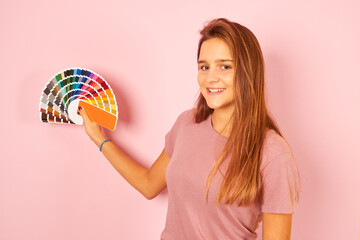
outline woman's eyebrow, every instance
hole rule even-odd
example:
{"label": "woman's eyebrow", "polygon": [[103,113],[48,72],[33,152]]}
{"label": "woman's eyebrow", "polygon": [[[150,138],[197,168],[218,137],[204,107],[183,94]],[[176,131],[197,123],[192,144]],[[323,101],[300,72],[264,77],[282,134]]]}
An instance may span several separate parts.
{"label": "woman's eyebrow", "polygon": [[231,59],[219,59],[215,60],[215,62],[233,62],[233,60]]}
{"label": "woman's eyebrow", "polygon": [[[231,59],[216,59],[215,62],[233,62],[233,60]],[[203,63],[207,63],[207,61],[205,60],[198,60],[198,64]]]}

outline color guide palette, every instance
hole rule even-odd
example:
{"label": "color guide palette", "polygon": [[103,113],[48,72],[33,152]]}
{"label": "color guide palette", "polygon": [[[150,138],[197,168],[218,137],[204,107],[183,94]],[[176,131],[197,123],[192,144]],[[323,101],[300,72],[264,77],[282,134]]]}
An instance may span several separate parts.
{"label": "color guide palette", "polygon": [[115,97],[111,88],[105,80],[101,76],[90,70],[79,68],[70,68],[62,71],[53,76],[46,85],[41,95],[40,102],[40,120],[43,122],[55,123],[74,124],[82,125],[83,123],[82,117],[77,114],[78,105],[82,106],[88,114],[90,119],[107,128],[113,131],[115,129],[118,117],[118,109]]}

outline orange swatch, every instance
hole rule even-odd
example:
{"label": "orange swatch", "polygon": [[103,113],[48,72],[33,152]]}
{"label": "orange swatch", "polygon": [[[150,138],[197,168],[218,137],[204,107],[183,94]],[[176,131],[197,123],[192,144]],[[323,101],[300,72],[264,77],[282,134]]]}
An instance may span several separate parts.
{"label": "orange swatch", "polygon": [[114,115],[91,104],[84,101],[79,101],[79,106],[80,106],[84,109],[91,120],[94,121],[100,125],[112,131],[114,131],[116,125],[117,119],[118,118]]}

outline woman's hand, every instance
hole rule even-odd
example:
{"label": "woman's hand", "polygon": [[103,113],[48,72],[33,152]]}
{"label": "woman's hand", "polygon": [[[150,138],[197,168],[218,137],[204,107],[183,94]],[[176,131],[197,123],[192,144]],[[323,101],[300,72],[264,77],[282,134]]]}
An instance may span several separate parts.
{"label": "woman's hand", "polygon": [[89,118],[85,110],[84,110],[80,105],[78,109],[78,113],[83,119],[83,121],[85,128],[87,134],[95,144],[99,147],[102,142],[106,139],[105,136],[104,136],[100,125],[93,121]]}

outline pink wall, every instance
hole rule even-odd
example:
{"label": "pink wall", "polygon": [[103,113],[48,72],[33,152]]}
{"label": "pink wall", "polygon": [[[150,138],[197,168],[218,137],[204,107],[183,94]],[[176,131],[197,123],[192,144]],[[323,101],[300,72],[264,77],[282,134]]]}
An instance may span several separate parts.
{"label": "pink wall", "polygon": [[302,178],[302,194],[294,216],[292,240],[357,239],[359,234],[360,132],[359,94],[360,18],[358,12],[360,5],[358,1],[284,1],[216,1],[210,0],[169,2],[157,0],[149,1],[56,1],[19,1],[1,0],[0,5],[0,69],[3,92],[0,96],[2,112],[0,145],[2,154],[0,162],[0,239],[8,240],[17,239],[45,240],[50,239],[158,239],[164,226],[167,203],[166,193],[151,201],[147,201],[121,178],[86,136],[82,127],[40,123],[38,109],[41,91],[52,75],[64,68],[78,66],[91,69],[104,77],[114,89],[121,111],[117,131],[108,134],[115,142],[148,167],[162,150],[165,135],[180,112],[193,106],[198,90],[196,79],[196,52],[199,30],[205,21],[215,17],[225,17],[243,24],[254,32],[262,45],[266,63],[269,107],[279,123],[294,152]]}

